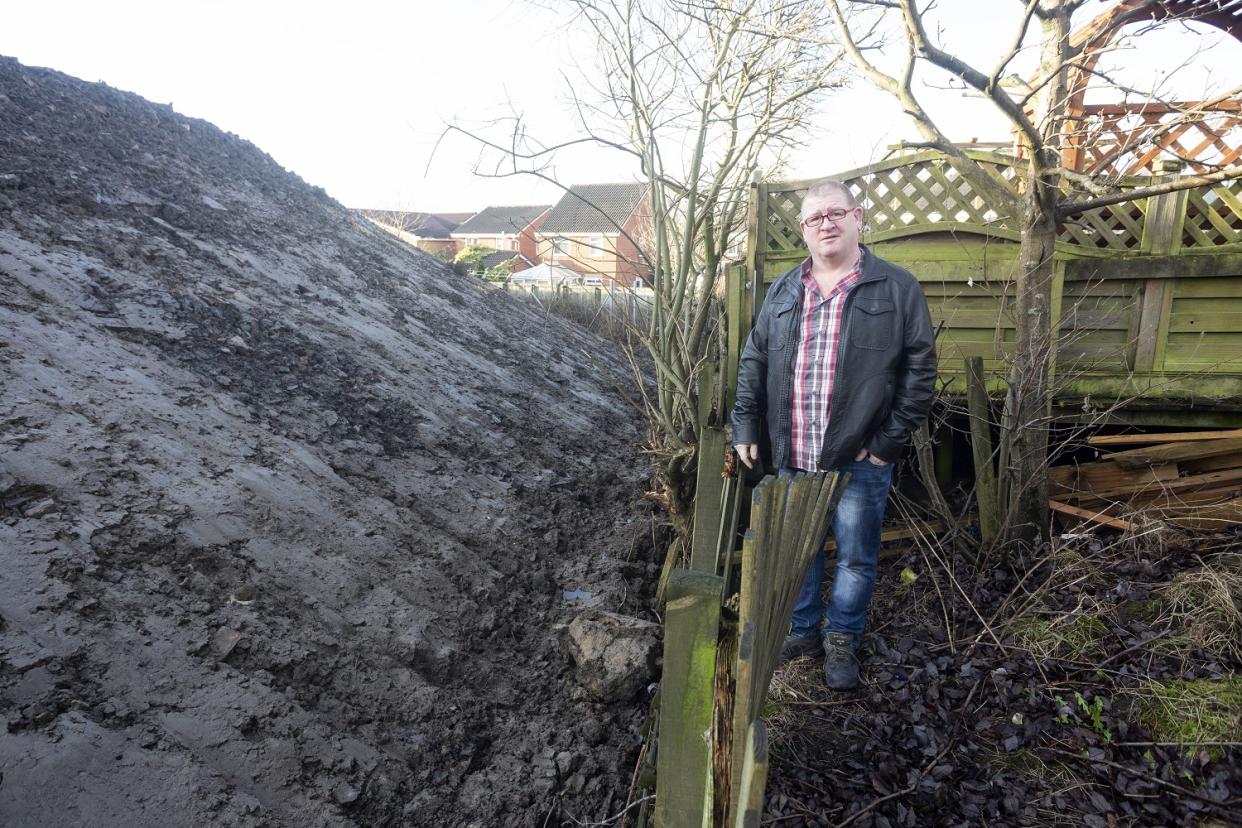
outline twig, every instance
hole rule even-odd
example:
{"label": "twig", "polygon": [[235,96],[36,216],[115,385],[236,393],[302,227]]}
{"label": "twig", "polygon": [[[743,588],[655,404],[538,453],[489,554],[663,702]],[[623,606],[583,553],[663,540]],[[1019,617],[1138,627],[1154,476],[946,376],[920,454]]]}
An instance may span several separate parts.
{"label": "twig", "polygon": [[632,808],[645,802],[650,801],[655,799],[655,795],[653,794],[629,803],[619,812],[603,821],[587,823],[581,822],[574,818],[572,815],[566,814],[567,818],[576,825],[586,828],[595,828],[610,825],[619,820]]}
{"label": "twig", "polygon": [[[1222,808],[1242,803],[1242,798],[1236,798],[1222,802],[1216,802],[1201,795],[1191,790],[1154,776],[1145,777],[1145,781],[1150,781],[1186,796],[1200,801],[1213,808]],[[1105,766],[1128,773],[1133,773],[1133,768],[1103,759],[1096,759],[1076,753],[1052,747],[1046,747],[1050,752],[1078,760]]]}

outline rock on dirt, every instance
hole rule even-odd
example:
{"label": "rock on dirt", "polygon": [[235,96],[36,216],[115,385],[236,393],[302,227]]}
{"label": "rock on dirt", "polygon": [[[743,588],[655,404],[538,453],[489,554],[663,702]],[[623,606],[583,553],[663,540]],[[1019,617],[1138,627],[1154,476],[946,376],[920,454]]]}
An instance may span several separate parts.
{"label": "rock on dirt", "polygon": [[613,353],[603,341],[446,268],[369,225],[238,137],[126,93],[0,58],[0,669],[0,824],[18,826],[139,826],[548,825],[601,819],[618,811],[628,785],[646,701],[639,695],[606,707],[578,700],[562,634],[575,609],[561,597],[564,586],[589,590],[604,607],[633,615],[644,611],[631,585],[652,556],[637,424],[603,371]]}
{"label": "rock on dirt", "polygon": [[590,610],[577,616],[569,626],[570,652],[577,667],[578,680],[596,701],[621,702],[631,700],[655,678],[659,648],[659,624],[598,610]]}

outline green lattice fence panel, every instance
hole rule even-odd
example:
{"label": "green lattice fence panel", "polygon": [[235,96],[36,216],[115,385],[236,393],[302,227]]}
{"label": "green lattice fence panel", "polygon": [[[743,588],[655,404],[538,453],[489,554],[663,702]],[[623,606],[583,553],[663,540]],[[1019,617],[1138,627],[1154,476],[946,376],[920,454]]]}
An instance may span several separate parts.
{"label": "green lattice fence panel", "polygon": [[[865,238],[872,241],[937,228],[968,230],[984,234],[1000,231],[1016,232],[1016,225],[1010,218],[1000,215],[986,197],[941,157],[933,153],[920,153],[869,166],[837,177],[848,186],[865,211]],[[782,255],[805,249],[798,222],[802,198],[811,182],[801,182],[787,186],[771,185],[765,211],[768,222],[764,250],[767,255]],[[974,153],[978,162],[989,176],[1013,191],[1016,173],[1009,158],[989,153]]]}
{"label": "green lattice fence panel", "polygon": [[1182,227],[1182,246],[1189,248],[1203,248],[1227,245],[1242,244],[1242,180],[1236,180],[1193,190],[1188,193],[1186,213]]}
{"label": "green lattice fence panel", "polygon": [[[849,184],[868,214],[868,230],[874,236],[883,236],[935,225],[950,225],[971,227],[983,232],[1007,227],[1009,217],[1001,216],[978,189],[942,158],[921,160],[888,169],[877,170],[850,180]],[[1012,166],[1006,163],[980,162],[989,175],[1012,190],[1014,173]]]}
{"label": "green lattice fence panel", "polygon": [[770,192],[766,207],[767,227],[765,252],[778,254],[796,251],[802,256],[805,248],[799,224],[800,207],[805,188]]}
{"label": "green lattice fence panel", "polygon": [[1058,227],[1058,240],[1083,247],[1120,252],[1137,251],[1141,248],[1146,205],[1146,199],[1093,209],[1071,215]]}

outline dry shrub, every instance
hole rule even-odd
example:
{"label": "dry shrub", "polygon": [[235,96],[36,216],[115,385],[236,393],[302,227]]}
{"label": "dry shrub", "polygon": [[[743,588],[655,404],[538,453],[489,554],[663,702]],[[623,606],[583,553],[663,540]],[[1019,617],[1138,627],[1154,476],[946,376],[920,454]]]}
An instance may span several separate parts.
{"label": "dry shrub", "polygon": [[1108,568],[1110,561],[1108,553],[1113,550],[1102,548],[1098,542],[1088,544],[1076,540],[1069,542],[1059,541],[1055,542],[1048,561],[1048,576],[1043,588],[1050,590],[1066,589],[1076,583],[1106,588],[1113,583]]}
{"label": "dry shrub", "polygon": [[1171,619],[1185,637],[1205,650],[1223,658],[1242,661],[1242,553],[1227,553],[1198,568],[1178,573],[1163,591],[1168,603]]}
{"label": "dry shrub", "polygon": [[1163,521],[1158,513],[1147,510],[1141,510],[1123,514],[1121,518],[1133,525],[1136,529],[1124,533],[1116,545],[1117,551],[1128,555],[1131,559],[1159,557],[1168,554],[1172,550],[1191,546],[1191,536],[1184,530]]}

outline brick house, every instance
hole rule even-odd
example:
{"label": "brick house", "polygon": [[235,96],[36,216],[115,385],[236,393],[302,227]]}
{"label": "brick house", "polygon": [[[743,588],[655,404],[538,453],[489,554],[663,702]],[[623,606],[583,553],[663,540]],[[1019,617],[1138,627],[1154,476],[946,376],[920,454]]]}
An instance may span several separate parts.
{"label": "brick house", "polygon": [[649,286],[651,282],[651,268],[640,254],[638,245],[646,244],[651,224],[650,200],[647,185],[642,183],[580,185],[570,188],[550,211],[539,228],[539,261],[571,268],[581,273],[586,280],[599,279],[604,286],[615,284],[622,287]]}
{"label": "brick house", "polygon": [[458,243],[450,235],[461,223],[471,217],[472,213],[429,213],[405,211],[363,209],[356,212],[389,232],[429,253],[453,256],[458,252]]}
{"label": "brick house", "polygon": [[512,251],[520,254],[514,266],[516,271],[538,262],[536,233],[550,209],[549,205],[499,206],[488,207],[475,214],[454,229],[451,236],[461,249],[470,246],[478,246],[497,251]]}

